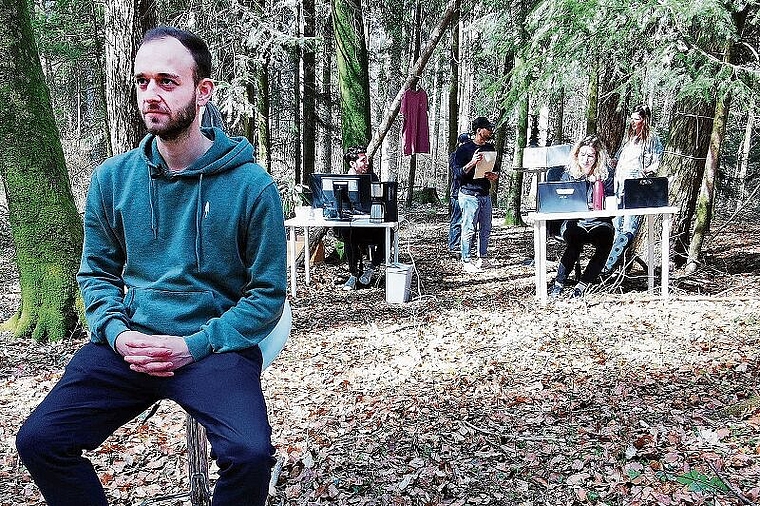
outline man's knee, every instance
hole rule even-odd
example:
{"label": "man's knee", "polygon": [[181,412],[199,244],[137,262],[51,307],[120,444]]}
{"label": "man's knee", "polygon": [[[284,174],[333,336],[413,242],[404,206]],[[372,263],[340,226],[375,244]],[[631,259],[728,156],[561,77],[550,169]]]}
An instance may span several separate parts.
{"label": "man's knee", "polygon": [[18,453],[24,463],[28,463],[48,454],[55,453],[55,445],[56,437],[47,425],[41,422],[32,414],[18,431],[15,442]]}
{"label": "man's knee", "polygon": [[217,452],[217,462],[220,468],[231,467],[240,467],[256,473],[269,473],[276,461],[274,458],[274,449],[268,441],[240,441],[227,444]]}

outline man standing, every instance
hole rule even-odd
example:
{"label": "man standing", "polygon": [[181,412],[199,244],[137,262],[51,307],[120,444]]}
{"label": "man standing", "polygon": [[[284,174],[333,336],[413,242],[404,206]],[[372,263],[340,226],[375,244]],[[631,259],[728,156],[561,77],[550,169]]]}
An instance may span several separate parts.
{"label": "man standing", "polygon": [[220,469],[212,504],[264,505],[273,458],[270,429],[260,382],[262,355],[257,345],[274,328],[282,312],[286,288],[286,242],[280,198],[272,178],[253,161],[253,148],[244,138],[229,138],[219,129],[201,129],[199,110],[210,99],[214,86],[211,76],[211,55],[205,43],[192,33],[162,26],[145,34],[133,64],[138,106],[149,132],[136,150],[111,158],[93,172],[84,216],[85,240],[78,280],[83,296],[92,340],[73,356],[62,378],[19,430],[16,443],[21,457],[49,505],[107,505],[101,482],[82,451],[95,449],[119,427],[161,399],[173,399],[205,427]]}
{"label": "man standing", "polygon": [[[461,250],[461,258],[463,271],[467,273],[476,273],[491,266],[487,252],[491,229],[492,207],[490,194],[491,182],[498,178],[498,173],[491,171],[486,172],[482,177],[476,177],[476,166],[485,158],[484,153],[496,151],[491,143],[494,127],[486,117],[477,117],[472,124],[473,139],[461,145],[457,150],[455,156],[455,166],[461,167],[462,175],[458,201],[462,211]],[[479,229],[478,252],[479,258],[476,263],[472,263],[472,246],[474,239],[476,225]]]}

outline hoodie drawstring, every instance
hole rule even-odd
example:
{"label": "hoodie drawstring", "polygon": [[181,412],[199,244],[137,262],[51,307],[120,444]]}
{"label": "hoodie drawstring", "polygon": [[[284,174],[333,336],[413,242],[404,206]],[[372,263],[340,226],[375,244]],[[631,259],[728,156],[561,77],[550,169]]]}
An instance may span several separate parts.
{"label": "hoodie drawstring", "polygon": [[201,172],[198,182],[198,191],[196,209],[196,239],[195,244],[196,266],[197,270],[200,271],[200,261],[201,239],[201,230],[203,214],[202,199],[202,185],[203,175]]}
{"label": "hoodie drawstring", "polygon": [[151,168],[149,164],[148,168],[149,176],[150,187],[149,185],[149,201],[151,217],[151,229],[153,234],[153,238],[156,239],[158,238],[158,229],[157,218],[155,214],[154,203],[156,189],[155,188],[155,180],[151,174]]}

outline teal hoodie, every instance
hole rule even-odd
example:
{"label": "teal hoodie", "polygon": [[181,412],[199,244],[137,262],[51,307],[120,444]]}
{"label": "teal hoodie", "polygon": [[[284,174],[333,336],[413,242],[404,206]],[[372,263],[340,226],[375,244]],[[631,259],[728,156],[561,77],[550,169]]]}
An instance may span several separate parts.
{"label": "teal hoodie", "polygon": [[211,354],[239,350],[254,346],[273,329],[281,313],[286,293],[286,239],[281,201],[275,183],[263,168],[253,162],[253,148],[245,138],[229,138],[220,129],[203,129],[204,135],[213,140],[213,145],[203,156],[181,173],[171,175],[159,152],[153,135],[146,136],[137,149],[109,159],[94,171],[88,194],[84,220],[85,240],[78,280],[83,296],[92,342],[107,342],[114,348],[117,335],[126,330],[183,337],[195,361]]}

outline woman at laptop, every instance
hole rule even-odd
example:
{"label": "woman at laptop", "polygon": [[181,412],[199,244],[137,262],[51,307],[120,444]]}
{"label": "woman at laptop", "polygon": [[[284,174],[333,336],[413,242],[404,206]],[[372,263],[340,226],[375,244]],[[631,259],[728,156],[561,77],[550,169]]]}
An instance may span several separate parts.
{"label": "woman at laptop", "polygon": [[[561,258],[556,279],[549,293],[551,297],[558,297],[563,293],[568,275],[578,261],[585,245],[592,245],[594,252],[573,292],[571,297],[582,297],[589,285],[595,281],[604,266],[612,245],[614,231],[611,217],[589,218],[577,220],[567,220],[562,224],[560,232],[566,246]],[[560,179],[564,181],[585,181],[587,185],[587,201],[591,209],[593,199],[593,189],[596,184],[602,184],[605,197],[614,195],[614,175],[607,164],[608,156],[603,143],[596,135],[590,135],[577,142],[571,151],[570,163]]]}

